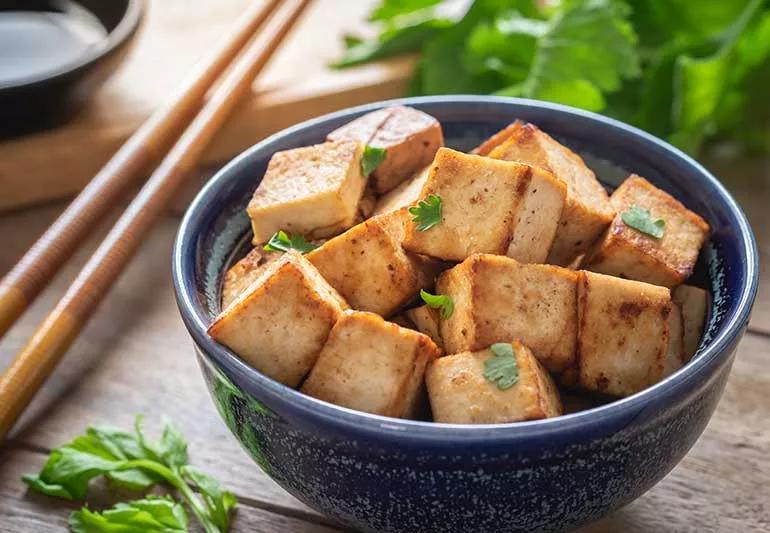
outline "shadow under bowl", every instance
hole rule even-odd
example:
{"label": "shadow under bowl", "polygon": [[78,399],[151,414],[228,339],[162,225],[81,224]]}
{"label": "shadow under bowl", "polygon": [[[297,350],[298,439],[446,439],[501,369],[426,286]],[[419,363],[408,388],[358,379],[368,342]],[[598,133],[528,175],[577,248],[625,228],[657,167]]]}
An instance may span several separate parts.
{"label": "shadow under bowl", "polygon": [[[406,99],[353,108],[305,122],[266,139],[231,162],[207,184],[190,207],[180,227],[173,258],[173,276],[180,312],[195,344],[202,370],[217,408],[233,433],[264,471],[290,493],[313,508],[356,530],[384,532],[499,532],[567,529],[599,518],[637,498],[667,474],[686,454],[707,425],[725,386],[737,345],[745,330],[759,281],[756,243],[743,213],[719,182],[694,160],[651,135],[611,119],[559,105],[508,98],[472,96],[444,96]],[[636,395],[577,413],[546,420],[482,426],[440,424],[394,419],[353,411],[311,398],[263,376],[206,335],[206,327],[219,311],[220,279],[249,228],[244,209],[273,152],[321,142],[328,132],[369,111],[396,103],[415,106],[441,121],[448,146],[466,151],[517,118],[534,123],[581,154],[603,182],[612,187],[634,171],[675,196],[710,222],[713,232],[699,259],[697,282],[711,291],[713,303],[702,345],[693,360],[671,377]]]}

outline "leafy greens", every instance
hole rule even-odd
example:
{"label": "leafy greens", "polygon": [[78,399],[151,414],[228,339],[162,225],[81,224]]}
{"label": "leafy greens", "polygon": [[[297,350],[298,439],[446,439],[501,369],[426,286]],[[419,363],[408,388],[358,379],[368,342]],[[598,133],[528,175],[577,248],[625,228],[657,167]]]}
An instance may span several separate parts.
{"label": "leafy greens", "polygon": [[[165,485],[176,490],[201,524],[206,533],[223,533],[229,530],[230,522],[237,503],[235,495],[221,489],[217,481],[187,464],[187,442],[173,425],[166,423],[160,441],[147,440],[142,428],[142,417],[137,417],[133,433],[107,427],[89,427],[84,435],[76,437],[73,441],[53,450],[39,474],[23,476],[23,480],[31,489],[46,495],[79,501],[87,496],[89,482],[102,475],[112,484],[121,488],[137,491],[145,491],[156,485]],[[141,530],[146,531],[187,531],[187,516],[183,508],[171,498],[147,498],[120,504],[100,513],[93,512],[86,507],[70,515],[70,527],[73,532],[121,531]]]}
{"label": "leafy greens", "polygon": [[770,150],[770,100],[766,96],[770,81],[770,0],[567,0],[544,2],[537,0],[381,0],[368,18],[380,31],[374,40],[346,37],[347,52],[334,66],[345,67],[408,52],[420,52],[410,89],[413,94],[492,93],[554,101],[610,115],[643,128],[693,153],[709,140],[733,139],[748,149]]}

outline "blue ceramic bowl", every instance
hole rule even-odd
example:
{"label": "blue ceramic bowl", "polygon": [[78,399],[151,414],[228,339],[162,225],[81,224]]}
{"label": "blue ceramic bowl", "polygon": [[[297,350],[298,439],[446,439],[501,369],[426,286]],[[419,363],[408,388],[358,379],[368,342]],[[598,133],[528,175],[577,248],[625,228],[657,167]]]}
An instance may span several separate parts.
{"label": "blue ceramic bowl", "polygon": [[[757,288],[758,264],[756,245],[745,216],[720,183],[694,160],[667,144],[639,130],[601,116],[558,105],[516,99],[472,96],[446,96],[383,102],[334,113],[301,124],[268,138],[232,161],[205,186],[187,212],[180,229],[173,257],[174,283],[180,311],[194,341],[206,381],[222,417],[255,461],[281,486],[308,505],[354,529],[383,532],[494,532],[568,529],[600,517],[634,500],[661,479],[682,459],[704,429],[722,393],[738,343],[745,330]],[[669,378],[634,396],[578,413],[546,420],[483,426],[438,424],[389,418],[348,410],[304,395],[263,376],[206,335],[206,327],[219,310],[220,277],[250,231],[244,209],[273,152],[321,142],[328,132],[367,112],[394,103],[409,104],[440,119],[449,146],[466,151],[516,118],[533,122],[581,154],[607,185],[615,185],[633,170],[682,200],[687,206],[704,216],[713,228],[712,238],[701,253],[697,282],[710,289],[714,300],[702,347],[691,362]]]}

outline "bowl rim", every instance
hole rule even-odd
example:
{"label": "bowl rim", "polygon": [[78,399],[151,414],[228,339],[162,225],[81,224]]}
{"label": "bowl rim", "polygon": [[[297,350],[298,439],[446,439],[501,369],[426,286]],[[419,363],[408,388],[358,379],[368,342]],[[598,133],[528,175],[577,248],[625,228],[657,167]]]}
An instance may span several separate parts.
{"label": "bowl rim", "polygon": [[[117,25],[99,42],[99,46],[87,51],[78,58],[57,68],[53,68],[39,74],[28,76],[0,84],[0,91],[15,91],[46,84],[58,79],[75,74],[109,55],[127,42],[137,31],[146,11],[146,0],[126,0],[125,9]],[[83,7],[81,2],[73,1]]]}
{"label": "bowl rim", "polygon": [[[579,428],[591,428],[650,407],[660,408],[666,405],[665,399],[689,392],[698,380],[709,378],[729,357],[732,345],[740,338],[747,324],[758,288],[758,255],[756,241],[745,215],[734,199],[714,176],[691,157],[657,137],[617,120],[594,113],[559,104],[511,97],[464,95],[447,95],[393,99],[348,108],[305,121],[270,136],[235,157],[207,182],[187,209],[179,228],[174,246],[172,263],[174,291],[183,321],[201,353],[229,377],[236,376],[245,383],[276,401],[288,403],[288,408],[300,411],[324,424],[355,434],[375,432],[379,434],[414,443],[445,441],[468,444],[472,442],[552,438]],[[217,343],[206,334],[208,317],[202,305],[198,305],[192,281],[187,282],[183,277],[187,271],[195,272],[195,265],[185,264],[185,257],[194,257],[189,248],[196,250],[198,238],[193,229],[223,180],[276,140],[319,125],[326,121],[391,105],[418,105],[423,103],[468,104],[487,103],[534,107],[572,117],[586,118],[620,130],[657,150],[661,150],[679,159],[709,184],[738,222],[741,245],[745,258],[743,265],[746,281],[738,297],[737,311],[727,318],[723,329],[697,356],[681,369],[654,385],[634,395],[582,411],[547,419],[501,424],[451,424],[399,419],[361,412],[313,398],[269,378],[247,364],[227,348]]]}

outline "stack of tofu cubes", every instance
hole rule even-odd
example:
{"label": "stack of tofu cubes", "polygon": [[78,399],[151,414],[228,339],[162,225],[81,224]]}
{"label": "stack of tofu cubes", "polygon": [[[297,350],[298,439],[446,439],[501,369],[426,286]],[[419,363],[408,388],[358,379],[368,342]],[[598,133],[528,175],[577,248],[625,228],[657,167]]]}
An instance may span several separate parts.
{"label": "stack of tofu cubes", "polygon": [[[579,156],[533,125],[516,121],[467,154],[444,147],[442,129],[437,119],[412,108],[396,106],[369,113],[328,134],[326,143],[275,153],[248,207],[256,248],[224,274],[222,311],[209,328],[209,334],[267,376],[314,397],[349,408],[392,417],[425,417],[426,390],[433,421],[449,423],[500,423],[554,417],[563,413],[559,387],[619,398],[639,392],[680,368],[697,351],[709,303],[707,291],[683,284],[690,275],[710,229],[700,217],[643,178],[632,175],[610,196]],[[511,346],[516,372],[514,383],[501,388],[485,371],[500,342]],[[279,230],[317,243],[313,250],[266,251],[263,246]],[[418,225],[409,211],[425,200],[441,199],[440,219],[426,229]],[[662,235],[652,236],[624,222],[631,209],[644,212],[664,227]],[[448,312],[417,303],[422,290],[432,291],[452,303]],[[382,154],[379,164],[366,176],[362,159],[371,148]]]}

